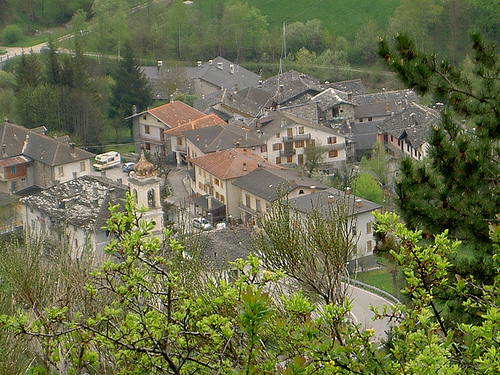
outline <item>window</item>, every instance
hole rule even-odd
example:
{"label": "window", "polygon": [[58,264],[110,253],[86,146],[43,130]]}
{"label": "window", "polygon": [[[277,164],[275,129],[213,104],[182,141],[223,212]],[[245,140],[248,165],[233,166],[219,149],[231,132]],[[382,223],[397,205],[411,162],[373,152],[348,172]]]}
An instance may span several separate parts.
{"label": "window", "polygon": [[224,182],[222,181],[220,181],[220,184],[221,188],[224,188]]}
{"label": "window", "polygon": [[274,143],[273,146],[273,151],[277,151],[282,150],[282,143]]}
{"label": "window", "polygon": [[154,189],[152,189],[147,192],[148,206],[149,207],[155,207],[155,193]]}
{"label": "window", "polygon": [[360,117],[359,122],[363,122],[363,118],[361,118]]}
{"label": "window", "polygon": [[309,140],[307,144],[307,147],[315,147],[315,140],[313,139],[314,140]]}
{"label": "window", "polygon": [[150,126],[148,125],[146,125],[144,126],[145,134],[150,134]]}
{"label": "window", "polygon": [[371,252],[373,251],[373,247],[372,242],[371,240],[368,240],[366,244],[367,252]]}
{"label": "window", "polygon": [[16,172],[16,166],[11,166],[11,174],[15,174]]}
{"label": "window", "polygon": [[329,158],[333,158],[338,157],[338,151],[336,150],[332,150],[328,152],[328,156]]}
{"label": "window", "polygon": [[281,164],[281,157],[276,157],[276,164]]}
{"label": "window", "polygon": [[220,200],[220,195],[217,191],[215,195],[215,196],[217,200]]}
{"label": "window", "polygon": [[300,141],[296,141],[295,143],[295,147],[298,148],[303,148],[304,146],[304,141],[302,140]]}
{"label": "window", "polygon": [[199,180],[198,184],[198,188],[201,190],[203,190],[203,185]]}
{"label": "window", "polygon": [[287,156],[287,163],[292,163],[293,161],[292,156]]}
{"label": "window", "polygon": [[368,234],[372,232],[372,224],[371,222],[367,222],[366,225],[366,233]]}
{"label": "window", "polygon": [[368,121],[373,121],[373,119],[374,118],[370,117],[369,116]]}
{"label": "window", "polygon": [[148,142],[146,142],[145,145],[145,149],[147,150],[151,150],[151,144]]}
{"label": "window", "polygon": [[86,163],[85,161],[81,161],[80,164],[80,171],[85,171],[86,169]]}
{"label": "window", "polygon": [[302,154],[298,154],[298,165],[303,165],[304,163],[304,155]]}
{"label": "window", "polygon": [[262,145],[260,149],[261,153],[263,152],[267,152],[267,145]]}
{"label": "window", "polygon": [[11,182],[11,193],[13,193],[17,192],[17,186],[16,182]]}
{"label": "window", "polygon": [[216,178],[214,180],[215,185],[219,186],[219,180],[220,179]]}
{"label": "window", "polygon": [[293,135],[293,128],[288,128],[287,131],[287,135],[288,137],[292,137]]}
{"label": "window", "polygon": [[335,136],[331,136],[327,138],[327,143],[329,144],[333,144],[337,143],[337,138]]}
{"label": "window", "polygon": [[276,138],[280,138],[280,133],[276,133]]}
{"label": "window", "polygon": [[147,119],[147,115],[143,115],[143,119],[146,120]]}
{"label": "window", "polygon": [[182,146],[183,143],[182,138],[183,137],[177,137],[177,145]]}
{"label": "window", "polygon": [[304,127],[302,126],[301,125],[298,129],[298,134],[304,134]]}
{"label": "window", "polygon": [[261,201],[258,199],[256,199],[256,210],[257,212],[261,212],[262,208],[261,207]]}
{"label": "window", "polygon": [[223,203],[225,203],[225,197],[222,195],[220,195],[220,201]]}
{"label": "window", "polygon": [[58,176],[60,177],[64,177],[64,169],[61,165],[61,167],[58,167]]}
{"label": "window", "polygon": [[391,143],[393,140],[393,136],[391,134]]}
{"label": "window", "polygon": [[250,200],[250,196],[249,194],[245,194],[245,205],[248,207],[252,206],[251,205]]}

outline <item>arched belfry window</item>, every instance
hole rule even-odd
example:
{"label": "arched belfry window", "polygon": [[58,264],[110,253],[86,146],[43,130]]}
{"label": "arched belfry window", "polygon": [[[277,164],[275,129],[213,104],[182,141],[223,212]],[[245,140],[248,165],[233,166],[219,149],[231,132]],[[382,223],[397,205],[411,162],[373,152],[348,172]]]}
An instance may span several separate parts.
{"label": "arched belfry window", "polygon": [[155,193],[154,189],[152,189],[147,192],[148,203],[148,207],[155,207]]}

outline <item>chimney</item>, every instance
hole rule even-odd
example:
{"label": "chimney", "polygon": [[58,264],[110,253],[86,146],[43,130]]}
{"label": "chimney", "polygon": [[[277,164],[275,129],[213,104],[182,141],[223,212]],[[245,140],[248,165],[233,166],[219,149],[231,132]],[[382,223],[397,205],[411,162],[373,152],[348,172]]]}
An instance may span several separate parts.
{"label": "chimney", "polygon": [[352,92],[349,92],[348,95],[348,100],[352,100],[353,96]]}
{"label": "chimney", "polygon": [[315,193],[316,192],[316,188],[318,188],[314,185],[312,185],[310,186],[311,192],[311,193]]}
{"label": "chimney", "polygon": [[122,178],[118,178],[117,181],[118,184],[121,185],[123,184],[123,182]]}
{"label": "chimney", "polygon": [[350,187],[346,187],[346,192],[345,190],[346,194],[346,195],[350,195],[351,192],[351,188]]}
{"label": "chimney", "polygon": [[361,208],[362,206],[362,200],[360,199],[356,199],[355,204],[356,208]]}
{"label": "chimney", "polygon": [[174,100],[174,98],[173,100],[174,96],[175,95],[171,94],[169,96],[169,101],[171,104]]}
{"label": "chimney", "polygon": [[[230,64],[229,66],[230,70],[230,73],[233,74],[234,74],[234,64]],[[221,62],[220,64],[222,64]]]}
{"label": "chimney", "polygon": [[334,197],[335,199],[334,195],[328,195],[328,203],[334,203]]}
{"label": "chimney", "polygon": [[164,63],[160,60],[158,60],[157,63],[157,69],[160,70],[163,64]]}
{"label": "chimney", "polygon": [[200,136],[197,134],[196,136],[196,140],[199,141],[200,140]]}
{"label": "chimney", "polygon": [[217,65],[217,67],[219,70],[223,70],[223,62],[218,62]]}
{"label": "chimney", "polygon": [[134,103],[134,105],[132,105],[132,114],[135,115],[137,114],[137,107]]}
{"label": "chimney", "polygon": [[6,149],[6,144],[3,144],[2,147],[2,155],[3,157],[7,156]]}
{"label": "chimney", "polygon": [[70,150],[70,154],[73,158],[74,157],[76,156],[75,149],[75,144],[72,142],[69,143]]}
{"label": "chimney", "polygon": [[211,59],[209,60],[208,61],[209,65],[211,66],[213,64],[213,60]]}
{"label": "chimney", "polygon": [[247,164],[245,163],[243,163],[243,171],[247,171]]}
{"label": "chimney", "polygon": [[197,66],[200,67],[202,66],[202,61],[200,60],[197,61]]}

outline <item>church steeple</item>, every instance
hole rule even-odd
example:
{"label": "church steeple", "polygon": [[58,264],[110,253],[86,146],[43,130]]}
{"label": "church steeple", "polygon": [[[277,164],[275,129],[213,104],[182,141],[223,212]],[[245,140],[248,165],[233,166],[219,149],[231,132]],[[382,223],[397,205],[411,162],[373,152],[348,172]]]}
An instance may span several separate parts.
{"label": "church steeple", "polygon": [[128,179],[130,192],[134,197],[138,208],[145,208],[147,209],[143,216],[144,219],[148,221],[154,221],[155,225],[153,234],[160,235],[163,233],[163,212],[160,199],[160,181],[155,170],[155,166],[146,159],[142,148],[140,157]]}

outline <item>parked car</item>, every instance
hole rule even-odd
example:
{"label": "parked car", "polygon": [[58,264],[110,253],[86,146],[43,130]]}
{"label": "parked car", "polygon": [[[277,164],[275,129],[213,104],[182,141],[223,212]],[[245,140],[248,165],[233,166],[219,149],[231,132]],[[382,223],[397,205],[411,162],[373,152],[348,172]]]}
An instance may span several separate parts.
{"label": "parked car", "polygon": [[127,162],[122,165],[122,171],[127,173],[133,171],[134,169],[135,163],[131,162]]}
{"label": "parked car", "polygon": [[209,223],[207,219],[203,218],[194,218],[193,221],[193,227],[198,228],[202,230],[208,230],[212,229],[212,225]]}

